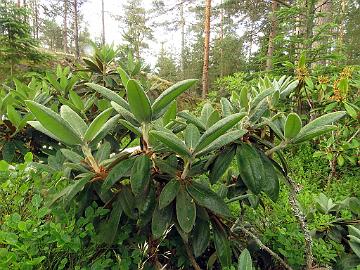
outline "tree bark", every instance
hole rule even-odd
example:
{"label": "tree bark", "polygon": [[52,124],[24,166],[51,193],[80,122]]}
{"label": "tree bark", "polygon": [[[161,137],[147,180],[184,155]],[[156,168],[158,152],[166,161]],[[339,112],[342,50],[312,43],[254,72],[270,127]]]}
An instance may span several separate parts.
{"label": "tree bark", "polygon": [[203,64],[202,85],[202,97],[205,98],[207,97],[209,89],[209,61],[210,41],[210,27],[211,7],[211,0],[205,0],[205,12],[204,33],[205,35],[204,40],[204,60]]}
{"label": "tree bark", "polygon": [[67,53],[68,53],[68,33],[67,24],[68,6],[68,0],[64,0],[64,5],[63,24],[63,44],[64,52]]}
{"label": "tree bark", "polygon": [[180,7],[180,17],[181,35],[181,67],[182,75],[184,78],[185,62],[185,26],[184,9],[184,0],[181,0]]}
{"label": "tree bark", "polygon": [[78,24],[78,1],[76,0],[73,1],[74,13],[74,35],[75,51],[75,55],[76,59],[80,59],[79,39]]}
{"label": "tree bark", "polygon": [[224,30],[224,14],[223,1],[221,0],[221,4],[220,19],[220,64],[220,76],[223,77],[224,75],[224,52],[223,48]]}
{"label": "tree bark", "polygon": [[104,0],[102,0],[102,45],[105,45],[105,17],[104,4]]}
{"label": "tree bark", "polygon": [[35,0],[34,4],[35,6],[34,8],[35,12],[34,17],[35,15],[35,37],[38,41],[39,37],[39,13],[38,4],[37,0]]}
{"label": "tree bark", "polygon": [[268,46],[267,54],[266,67],[266,71],[270,71],[273,67],[273,59],[272,61],[274,50],[274,41],[277,31],[277,20],[275,12],[276,12],[278,6],[278,2],[277,2],[274,0],[272,0],[271,9],[272,11],[270,17],[270,22],[271,26],[269,35]]}

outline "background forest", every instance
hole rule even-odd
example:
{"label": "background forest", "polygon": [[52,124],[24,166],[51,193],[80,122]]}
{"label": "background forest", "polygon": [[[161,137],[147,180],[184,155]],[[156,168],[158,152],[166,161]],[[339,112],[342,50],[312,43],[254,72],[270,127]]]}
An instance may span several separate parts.
{"label": "background forest", "polygon": [[354,0],[148,0],[50,0],[0,0],[0,269],[222,269],[227,270],[274,269],[331,269],[360,270],[360,0]]}

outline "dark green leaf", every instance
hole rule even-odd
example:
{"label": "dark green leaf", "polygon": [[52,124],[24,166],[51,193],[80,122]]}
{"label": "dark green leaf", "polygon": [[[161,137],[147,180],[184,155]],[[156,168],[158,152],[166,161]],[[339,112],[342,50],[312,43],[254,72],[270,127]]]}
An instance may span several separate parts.
{"label": "dark green leaf", "polygon": [[78,135],[82,138],[84,138],[85,133],[88,127],[87,126],[83,119],[74,111],[68,106],[67,105],[63,105],[60,109],[60,114],[63,119],[68,122],[68,124],[72,127],[74,131],[76,131]]}
{"label": "dark green leaf", "polygon": [[152,111],[149,99],[145,93],[143,89],[137,81],[130,79],[128,82],[126,87],[128,100],[131,111],[139,122],[142,123],[146,123],[151,121],[152,113]]}
{"label": "dark green leaf", "polygon": [[132,168],[130,180],[132,190],[135,195],[136,196],[141,195],[145,190],[149,184],[151,171],[151,161],[147,155],[141,155],[136,158],[134,164]]}
{"label": "dark green leaf", "polygon": [[259,154],[255,148],[248,144],[242,144],[237,147],[236,154],[238,166],[239,171],[241,178],[247,187],[255,194],[259,194],[261,190],[261,185],[265,177],[265,173],[262,160]]}
{"label": "dark green leaf", "polygon": [[118,94],[107,88],[93,83],[87,83],[84,85],[86,85],[93,89],[107,98],[111,101],[112,101],[123,107],[123,108],[128,110],[129,108],[129,104],[121,97]]}
{"label": "dark green leaf", "polygon": [[230,267],[232,262],[231,256],[232,258],[232,256],[230,244],[230,239],[229,241],[227,233],[224,229],[224,228],[215,222],[212,222],[213,228],[214,238],[214,242],[216,250],[217,256],[221,264],[222,268]]}
{"label": "dark green leaf", "polygon": [[178,154],[183,157],[190,157],[191,155],[190,151],[189,150],[186,146],[183,141],[182,141],[174,134],[170,132],[158,131],[151,131],[150,134],[152,135],[158,140],[170,149],[177,153]]}
{"label": "dark green leaf", "polygon": [[187,80],[181,81],[175,84],[163,92],[154,102],[152,106],[152,110],[154,115],[160,116],[164,113],[164,109],[180,95],[187,90],[197,82],[197,80],[191,79]]}
{"label": "dark green leaf", "polygon": [[219,121],[210,128],[207,130],[205,132],[201,137],[198,144],[195,148],[194,152],[198,152],[207,146],[211,143],[216,139],[222,135],[228,130],[238,123],[245,115],[244,113],[238,113],[229,116]]}
{"label": "dark green leaf", "polygon": [[218,155],[210,170],[209,179],[211,183],[211,184],[215,184],[223,175],[226,171],[230,165],[234,157],[235,153],[235,150],[236,149],[232,148],[228,151],[227,149]]}
{"label": "dark green leaf", "polygon": [[111,169],[111,170],[104,181],[102,185],[102,190],[106,191],[122,178],[130,175],[130,171],[134,163],[134,159],[127,159],[121,161]]}
{"label": "dark green leaf", "polygon": [[164,187],[159,197],[159,209],[162,209],[167,206],[174,200],[178,193],[180,186],[180,184],[178,180],[177,179],[173,179],[167,183]]}
{"label": "dark green leaf", "polygon": [[112,108],[108,108],[97,116],[92,122],[86,131],[84,138],[87,141],[92,141],[98,134],[101,130],[106,124],[108,120],[111,115],[113,109]]}
{"label": "dark green leaf", "polygon": [[194,225],[196,216],[196,207],[194,202],[187,192],[187,191],[181,188],[178,193],[176,197],[176,207],[177,219],[179,224],[181,228],[184,232],[189,233],[192,229]]}
{"label": "dark green leaf", "polygon": [[67,144],[71,145],[82,144],[82,140],[67,122],[49,108],[35,102],[29,100],[25,101],[27,106],[44,128],[46,128],[49,132],[53,134],[62,141]]}
{"label": "dark green leaf", "polygon": [[155,209],[152,216],[152,222],[151,226],[152,232],[154,239],[157,239],[161,237],[165,232],[171,223],[172,217],[172,205],[168,205],[167,207],[160,209],[157,206]]}
{"label": "dark green leaf", "polygon": [[2,159],[8,162],[12,162],[15,156],[15,144],[13,142],[9,141],[7,142],[5,142],[2,148]]}
{"label": "dark green leaf", "polygon": [[200,133],[198,129],[195,125],[192,124],[188,124],[184,132],[185,143],[186,145],[190,150],[191,151],[194,149],[198,142],[200,138]]}
{"label": "dark green leaf", "polygon": [[285,124],[284,130],[284,134],[285,138],[290,139],[294,138],[300,131],[301,130],[302,124],[300,117],[295,113],[290,113],[287,117]]}
{"label": "dark green leaf", "polygon": [[244,249],[241,253],[239,257],[238,263],[238,267],[237,270],[253,270],[253,268],[251,256],[248,250],[246,249]]}
{"label": "dark green leaf", "polygon": [[208,247],[210,240],[210,231],[209,222],[205,220],[201,219],[197,219],[196,224],[194,228],[192,240],[192,244],[193,250],[195,257],[198,257],[203,254],[207,247]]}
{"label": "dark green leaf", "polygon": [[191,181],[193,182],[186,187],[186,188],[189,193],[194,200],[200,205],[210,210],[216,214],[225,217],[231,217],[232,215],[228,207],[224,201],[213,191],[210,188],[195,181]]}
{"label": "dark green leaf", "polygon": [[112,203],[112,209],[110,215],[108,219],[100,228],[99,234],[98,236],[100,241],[110,245],[114,242],[115,238],[117,235],[118,228],[121,216],[122,216],[122,209],[121,202],[118,196],[117,195],[117,199]]}

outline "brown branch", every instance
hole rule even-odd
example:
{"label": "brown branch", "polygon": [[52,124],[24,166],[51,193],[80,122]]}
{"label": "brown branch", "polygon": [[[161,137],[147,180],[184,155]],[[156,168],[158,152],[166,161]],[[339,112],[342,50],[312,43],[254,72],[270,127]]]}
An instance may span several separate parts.
{"label": "brown branch", "polygon": [[259,247],[260,249],[264,250],[277,260],[285,269],[289,270],[293,270],[280,256],[268,247],[262,243],[262,242],[257,236],[247,229],[239,224],[240,223],[240,219],[237,219],[233,226],[232,225],[231,231],[234,232],[237,230],[243,231],[242,232],[246,235],[247,235],[252,238],[253,238],[256,243]]}
{"label": "brown branch", "polygon": [[197,263],[194,257],[192,252],[189,247],[187,243],[184,242],[186,241],[183,241],[186,252],[192,265],[195,270],[201,270],[200,266]]}
{"label": "brown branch", "polygon": [[286,7],[290,8],[291,6],[291,5],[281,0],[272,0]]}
{"label": "brown branch", "polygon": [[296,183],[288,176],[286,175],[285,177],[288,183],[289,188],[290,190],[289,201],[294,215],[297,219],[301,229],[304,235],[305,245],[306,268],[307,269],[311,269],[313,264],[312,243],[312,239],[306,222],[305,217],[301,210],[300,206],[297,200],[297,193],[299,192],[299,188],[298,188]]}

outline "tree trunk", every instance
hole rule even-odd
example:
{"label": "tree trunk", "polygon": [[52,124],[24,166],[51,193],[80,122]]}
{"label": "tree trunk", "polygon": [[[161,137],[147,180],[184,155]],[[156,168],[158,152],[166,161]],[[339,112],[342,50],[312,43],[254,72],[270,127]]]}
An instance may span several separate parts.
{"label": "tree trunk", "polygon": [[185,60],[185,26],[184,9],[184,0],[181,0],[180,7],[180,17],[181,35],[181,67],[182,75],[184,78]]}
{"label": "tree trunk", "polygon": [[274,50],[274,40],[276,35],[277,29],[277,20],[275,12],[276,12],[278,5],[278,3],[274,0],[272,0],[271,9],[272,11],[270,17],[270,22],[271,26],[269,35],[268,46],[267,54],[266,67],[266,71],[270,71],[273,67],[273,61],[272,61]]}
{"label": "tree trunk", "polygon": [[67,24],[68,6],[68,0],[64,0],[64,5],[63,24],[63,44],[64,52],[67,53],[68,53],[68,33]]}
{"label": "tree trunk", "polygon": [[74,35],[75,51],[75,55],[76,59],[80,59],[79,39],[78,24],[78,1],[76,0],[74,0],[73,4],[74,6]]}
{"label": "tree trunk", "polygon": [[220,19],[220,64],[220,76],[223,77],[224,75],[224,52],[223,48],[224,30],[224,14],[223,1],[221,0],[221,4]]}
{"label": "tree trunk", "polygon": [[339,51],[340,53],[343,52],[344,41],[345,27],[345,19],[344,21],[346,14],[346,9],[347,5],[346,0],[341,0],[341,19],[339,28],[338,45]]}
{"label": "tree trunk", "polygon": [[211,6],[211,0],[205,0],[205,14],[204,33],[205,35],[204,40],[204,60],[203,64],[202,85],[202,97],[205,98],[207,97],[209,89],[209,61],[210,41],[210,26]]}
{"label": "tree trunk", "polygon": [[102,45],[105,45],[105,17],[104,4],[104,0],[102,0]]}
{"label": "tree trunk", "polygon": [[37,0],[35,0],[34,4],[35,6],[35,15],[34,13],[35,17],[35,37],[38,41],[39,37],[39,13],[38,4]]}

